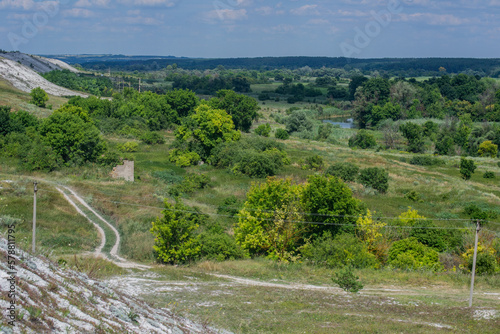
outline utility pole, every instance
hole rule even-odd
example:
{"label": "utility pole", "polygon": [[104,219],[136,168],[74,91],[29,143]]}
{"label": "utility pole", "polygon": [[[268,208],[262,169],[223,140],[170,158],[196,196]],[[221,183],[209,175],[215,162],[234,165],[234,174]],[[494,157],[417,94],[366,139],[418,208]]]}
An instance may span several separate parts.
{"label": "utility pole", "polygon": [[474,287],[474,283],[476,266],[476,262],[478,245],[478,233],[480,230],[480,222],[479,219],[476,223],[475,243],[474,249],[473,262],[471,281],[470,295],[469,302],[469,307],[472,307],[473,291]]}
{"label": "utility pole", "polygon": [[141,78],[139,78],[139,93],[141,93]]}
{"label": "utility pole", "polygon": [[33,222],[32,241],[32,250],[33,254],[35,253],[36,235],[36,210],[37,190],[37,183],[38,182],[34,181],[34,193],[33,212]]}

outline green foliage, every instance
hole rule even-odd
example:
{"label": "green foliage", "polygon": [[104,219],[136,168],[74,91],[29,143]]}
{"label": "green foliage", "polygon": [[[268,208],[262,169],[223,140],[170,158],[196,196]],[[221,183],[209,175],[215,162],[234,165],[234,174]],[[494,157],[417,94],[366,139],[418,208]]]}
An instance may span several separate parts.
{"label": "green foliage", "polygon": [[310,213],[302,218],[310,222],[321,223],[310,227],[309,235],[316,237],[322,235],[324,231],[330,231],[333,236],[342,231],[354,231],[356,217],[360,212],[359,206],[360,202],[352,196],[352,192],[346,184],[336,177],[320,175],[313,175],[309,177],[301,194],[301,202],[303,203],[304,211]]}
{"label": "green foliage", "polygon": [[337,177],[341,179],[345,182],[355,182],[357,178],[359,171],[359,167],[353,163],[347,162],[340,162],[328,167],[324,174]]}
{"label": "green foliage", "polygon": [[372,148],[376,146],[376,142],[374,137],[373,134],[369,133],[367,130],[361,129],[354,136],[350,137],[348,142],[349,146],[353,148],[356,147],[363,149],[365,149]]}
{"label": "green foliage", "polygon": [[237,243],[233,237],[223,232],[221,233],[205,232],[200,234],[198,241],[199,242],[200,250],[199,256],[204,259],[211,260],[221,261],[228,260],[240,259],[244,257],[245,253]]}
{"label": "green foliage", "polygon": [[111,97],[113,93],[113,84],[110,78],[101,76],[97,76],[93,74],[74,73],[68,70],[56,70],[42,74],[42,76],[49,81],[57,85],[73,90],[87,92],[94,95]]}
{"label": "green foliage", "polygon": [[332,279],[334,283],[338,284],[340,288],[347,292],[356,293],[363,289],[363,284],[359,281],[359,277],[354,274],[351,267],[345,267],[339,271],[335,273],[335,277]]}
{"label": "green foliage", "polygon": [[495,179],[496,177],[494,172],[490,171],[486,171],[485,173],[484,171],[483,178],[488,179]]}
{"label": "green foliage", "polygon": [[439,260],[438,252],[431,248],[426,246],[418,241],[417,238],[412,237],[396,241],[392,244],[389,250],[388,263],[389,264],[397,268],[409,270],[428,269],[435,271],[440,271],[443,267]]}
{"label": "green foliage", "polygon": [[225,110],[231,116],[234,123],[234,129],[249,132],[252,122],[257,118],[257,111],[260,109],[256,100],[243,94],[239,94],[231,90],[221,90],[217,92],[217,97],[210,100],[209,104],[212,108]]}
{"label": "green foliage", "polygon": [[462,157],[461,159],[460,166],[460,173],[461,175],[464,180],[469,180],[476,169],[477,168],[473,160],[469,159],[466,159]]}
{"label": "green foliage", "polygon": [[291,163],[284,149],[284,145],[273,140],[258,137],[256,138],[245,138],[237,142],[225,143],[220,145],[213,150],[213,155],[210,162],[217,167],[229,167],[233,173],[241,173],[253,177],[263,177],[275,175],[283,165]]}
{"label": "green foliage", "polygon": [[126,142],[118,146],[118,149],[121,151],[126,153],[137,152],[139,146],[137,142]]}
{"label": "green foliage", "polygon": [[286,127],[286,131],[289,133],[295,132],[312,131],[313,127],[313,123],[311,119],[307,115],[304,111],[294,110],[290,116],[286,118],[285,123]]}
{"label": "green foliage", "polygon": [[298,212],[301,208],[299,198],[303,186],[294,184],[289,180],[282,180],[271,177],[261,184],[253,184],[247,195],[247,199],[242,210],[240,210],[238,223],[234,229],[235,240],[243,249],[251,255],[273,255],[282,260],[287,260],[294,256],[296,249],[301,243],[304,230],[304,226],[292,222],[300,219]]}
{"label": "green foliage", "polygon": [[[476,260],[476,275],[491,275],[496,272],[497,266],[496,260],[494,255],[486,251],[478,252]],[[473,256],[469,256],[466,260],[465,266],[470,273],[472,271],[473,261]]]}
{"label": "green foliage", "polygon": [[389,183],[389,177],[388,172],[381,168],[375,167],[363,169],[360,172],[358,179],[361,184],[367,187],[370,187],[382,193],[387,192],[389,186],[388,181]]}
{"label": "green foliage", "polygon": [[237,197],[233,195],[230,196],[225,198],[222,203],[218,206],[217,210],[217,214],[228,215],[232,217],[233,217],[238,213],[241,208],[242,204],[241,201],[239,201]]}
{"label": "green foliage", "polygon": [[439,251],[443,251],[446,249],[446,245],[445,241],[446,235],[442,229],[437,228],[437,226],[430,221],[426,220],[421,220],[413,226],[410,232],[410,237],[416,237],[417,241],[425,245],[433,248]]}
{"label": "green foliage", "polygon": [[305,159],[304,162],[301,167],[304,170],[316,170],[314,171],[320,170],[323,168],[324,164],[323,158],[319,155],[315,154],[317,155],[310,156]]}
{"label": "green foliage", "polygon": [[491,141],[484,141],[479,145],[478,154],[481,156],[488,156],[492,158],[496,157],[498,153],[498,145],[495,144]]}
{"label": "green foliage", "polygon": [[414,202],[420,202],[422,201],[420,195],[414,190],[412,190],[408,192],[403,196],[406,198]]}
{"label": "green foliage", "polygon": [[64,112],[58,112],[53,114],[44,120],[40,127],[40,132],[44,142],[51,146],[54,152],[66,163],[71,162],[78,165],[88,161],[95,162],[100,155],[106,151],[106,145],[98,130],[93,124],[84,121],[78,116],[72,113]]}
{"label": "green foliage", "polygon": [[194,113],[195,107],[198,105],[199,101],[194,92],[190,90],[179,89],[175,89],[171,91],[168,91],[165,95],[166,102],[177,112],[179,118],[186,117]]}
{"label": "green foliage", "polygon": [[165,201],[165,208],[162,212],[162,217],[158,217],[152,224],[151,232],[155,237],[155,243],[153,248],[159,261],[173,264],[190,262],[197,258],[201,250],[199,243],[199,236],[196,236],[195,232],[203,221],[205,217],[198,213],[192,213],[195,209],[188,207],[179,200],[173,205]]}
{"label": "green foliage", "polygon": [[302,253],[303,257],[307,259],[313,263],[331,268],[342,268],[347,266],[351,266],[357,268],[375,267],[377,263],[375,256],[369,252],[365,244],[358,239],[353,234],[345,233],[332,237],[331,232],[326,232],[321,236],[303,248]]}
{"label": "green foliage", "polygon": [[174,163],[179,167],[188,167],[197,164],[201,159],[198,153],[185,150],[176,149],[172,149],[169,154],[169,161]]}
{"label": "green foliage", "polygon": [[316,140],[323,141],[327,139],[331,134],[333,129],[333,125],[329,123],[324,123],[326,124],[321,124],[318,129],[318,134],[316,138]]}
{"label": "green foliage", "polygon": [[140,140],[149,145],[159,144],[163,144],[165,143],[165,139],[164,138],[160,133],[156,132],[149,131],[144,133],[140,136]]}
{"label": "green foliage", "polygon": [[260,136],[266,137],[270,137],[269,136],[271,130],[271,128],[269,124],[269,123],[259,125],[255,130],[255,133]]}
{"label": "green foliage", "polygon": [[275,138],[283,140],[287,140],[288,139],[290,135],[289,135],[288,131],[287,131],[283,129],[277,129],[275,133]]}
{"label": "green foliage", "polygon": [[183,180],[180,184],[177,184],[169,188],[168,193],[173,197],[177,197],[183,194],[191,194],[197,190],[204,189],[211,186],[210,185],[211,180],[207,175],[203,174],[188,174]]}
{"label": "green foliage", "polygon": [[181,143],[187,143],[191,149],[188,151],[193,151],[194,146],[200,149],[196,151],[202,159],[206,159],[210,157],[213,149],[218,145],[225,142],[232,142],[240,139],[241,133],[234,129],[234,125],[230,115],[227,114],[224,110],[214,109],[205,104],[200,104],[195,110],[195,114],[189,116],[187,121],[177,128],[175,133],[177,141]]}
{"label": "green foliage", "polygon": [[41,171],[50,172],[57,169],[62,163],[61,159],[54,151],[51,147],[46,144],[38,137],[34,140],[28,149],[20,154],[21,161],[23,168],[30,171],[41,170]]}
{"label": "green foliage", "polygon": [[416,123],[408,122],[409,123],[404,123],[400,125],[400,130],[405,138],[408,140],[408,151],[415,153],[420,153],[424,151],[423,133],[422,127]]}
{"label": "green foliage", "polygon": [[410,164],[422,166],[435,166],[444,165],[444,161],[436,157],[431,156],[427,155],[414,155],[410,160]]}
{"label": "green foliage", "polygon": [[30,103],[43,108],[45,107],[45,105],[49,98],[47,93],[41,88],[39,87],[35,87],[37,88],[32,89],[30,94],[31,98]]}

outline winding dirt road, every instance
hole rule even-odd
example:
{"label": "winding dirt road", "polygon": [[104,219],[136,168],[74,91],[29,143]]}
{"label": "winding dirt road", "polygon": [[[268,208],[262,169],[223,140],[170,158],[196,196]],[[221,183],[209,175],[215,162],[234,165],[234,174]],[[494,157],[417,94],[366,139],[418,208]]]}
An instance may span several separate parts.
{"label": "winding dirt road", "polygon": [[[75,192],[75,191],[68,187],[65,186],[55,187],[76,210],[79,214],[83,216],[96,227],[101,239],[101,243],[95,250],[93,254],[97,257],[105,258],[120,267],[125,268],[131,268],[145,270],[153,267],[136,263],[123,258],[118,255],[118,251],[121,240],[118,230],[98,213]],[[106,243],[106,237],[103,228],[79,208],[73,199],[64,192],[60,187],[62,187],[70,193],[72,197],[92,213],[112,230],[116,237],[115,243],[110,251],[110,255],[109,257],[101,251]]]}

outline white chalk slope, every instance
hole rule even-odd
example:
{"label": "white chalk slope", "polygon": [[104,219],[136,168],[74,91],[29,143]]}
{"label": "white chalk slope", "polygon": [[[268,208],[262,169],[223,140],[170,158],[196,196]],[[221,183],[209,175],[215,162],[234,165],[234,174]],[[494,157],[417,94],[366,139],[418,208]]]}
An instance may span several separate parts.
{"label": "white chalk slope", "polygon": [[70,90],[56,85],[50,82],[31,69],[16,62],[5,58],[0,58],[0,77],[8,81],[15,87],[23,91],[28,92],[37,87],[40,87],[45,90],[48,94],[56,96],[78,96],[87,97],[88,95],[76,92]]}

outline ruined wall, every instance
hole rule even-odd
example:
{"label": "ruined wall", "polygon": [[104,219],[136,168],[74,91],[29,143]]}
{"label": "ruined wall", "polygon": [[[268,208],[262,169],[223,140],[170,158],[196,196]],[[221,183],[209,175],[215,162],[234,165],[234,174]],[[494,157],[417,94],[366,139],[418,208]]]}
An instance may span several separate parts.
{"label": "ruined wall", "polygon": [[111,171],[111,176],[116,179],[117,178],[122,178],[128,181],[134,182],[134,161],[124,160],[122,165],[118,165],[114,167],[112,173]]}

